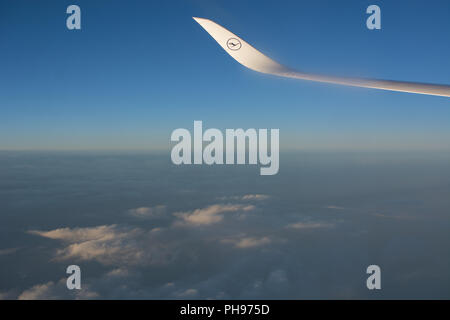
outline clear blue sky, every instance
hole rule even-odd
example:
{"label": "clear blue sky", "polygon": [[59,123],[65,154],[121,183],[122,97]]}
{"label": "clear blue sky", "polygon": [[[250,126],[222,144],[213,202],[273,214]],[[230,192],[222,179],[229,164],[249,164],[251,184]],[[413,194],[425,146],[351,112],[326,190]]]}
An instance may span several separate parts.
{"label": "clear blue sky", "polygon": [[[196,16],[213,19],[273,58],[285,64],[305,71],[412,81],[450,84],[450,2],[446,0],[344,1],[96,1],[36,1],[6,0],[0,2],[0,149],[166,149],[170,147],[170,132],[179,127],[192,128],[194,120],[203,120],[206,127],[227,128],[280,128],[281,150],[294,149],[450,149],[450,99],[446,98],[364,89],[353,89],[265,76],[245,69],[230,58],[191,17]],[[370,31],[365,27],[366,9],[369,4],[378,4],[382,11],[382,31]],[[71,4],[80,5],[82,13],[82,31],[66,30],[66,7]]]}

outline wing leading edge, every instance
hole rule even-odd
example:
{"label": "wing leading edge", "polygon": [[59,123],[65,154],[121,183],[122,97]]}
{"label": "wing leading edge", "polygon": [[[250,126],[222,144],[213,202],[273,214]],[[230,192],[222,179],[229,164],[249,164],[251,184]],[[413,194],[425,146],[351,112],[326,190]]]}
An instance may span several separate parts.
{"label": "wing leading edge", "polygon": [[328,76],[300,72],[288,67],[282,65],[268,57],[239,37],[213,21],[208,19],[194,17],[193,19],[201,25],[216,41],[228,54],[245,67],[258,72],[291,78],[344,85],[377,89],[430,95],[450,97],[450,85],[429,84],[388,80],[348,78]]}

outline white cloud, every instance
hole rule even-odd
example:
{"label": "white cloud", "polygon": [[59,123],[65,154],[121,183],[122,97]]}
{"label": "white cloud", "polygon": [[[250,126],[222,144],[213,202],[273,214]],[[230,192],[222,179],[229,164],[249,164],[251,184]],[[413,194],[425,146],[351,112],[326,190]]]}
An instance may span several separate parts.
{"label": "white cloud", "polygon": [[204,208],[186,212],[182,212],[174,213],[174,215],[180,219],[180,221],[176,221],[175,225],[179,226],[184,225],[190,225],[194,226],[209,225],[217,223],[223,220],[223,214],[229,212],[245,212],[254,210],[256,206],[250,205],[233,204],[223,205],[219,204],[215,204]]}
{"label": "white cloud", "polygon": [[102,225],[102,226],[83,228],[64,228],[47,231],[29,231],[29,233],[43,237],[62,241],[66,243],[65,247],[57,251],[56,260],[69,260],[77,259],[83,261],[95,260],[105,265],[120,265],[124,266],[138,264],[157,264],[164,263],[170,254],[170,250],[165,242],[158,239],[161,232],[145,231],[139,228],[119,227],[116,225]]}
{"label": "white cloud", "polygon": [[217,199],[224,200],[244,201],[260,201],[265,200],[270,198],[270,196],[269,195],[261,194],[246,194],[248,195],[238,196],[220,197]]}
{"label": "white cloud", "polygon": [[262,237],[243,237],[236,239],[226,239],[222,240],[222,243],[231,243],[237,248],[242,248],[242,249],[246,248],[250,248],[257,247],[269,244],[273,241],[268,237],[266,236]]}
{"label": "white cloud", "polygon": [[18,248],[8,248],[4,249],[0,249],[0,256],[3,255],[8,255],[16,252],[20,249]]}
{"label": "white cloud", "polygon": [[116,268],[118,269],[114,269],[107,273],[106,275],[110,277],[126,277],[130,274],[128,270],[124,268]]}
{"label": "white cloud", "polygon": [[265,200],[269,198],[269,196],[268,195],[260,194],[247,194],[249,195],[244,195],[242,198],[242,200],[256,200],[260,201],[261,200]]}
{"label": "white cloud", "polygon": [[241,248],[247,248],[256,247],[264,245],[271,243],[271,239],[269,237],[265,237],[257,238],[247,237],[249,238],[244,238],[239,240],[235,245],[236,247]]}
{"label": "white cloud", "polygon": [[330,205],[325,208],[329,209],[342,210],[346,208],[334,205]]}
{"label": "white cloud", "polygon": [[36,285],[27,290],[26,290],[19,295],[18,299],[21,300],[29,300],[50,299],[57,299],[58,297],[54,295],[53,294],[52,290],[53,292],[54,283],[52,282],[48,282],[48,283]]}
{"label": "white cloud", "polygon": [[194,289],[191,288],[181,292],[177,293],[176,296],[184,298],[188,298],[193,297],[198,295],[198,290]]}
{"label": "white cloud", "polygon": [[403,215],[391,215],[379,213],[376,213],[372,215],[377,217],[384,218],[392,219],[405,220],[413,220],[417,219],[416,217]]}
{"label": "white cloud", "polygon": [[157,205],[159,206],[149,207],[141,207],[128,210],[129,214],[136,217],[143,218],[154,218],[159,217],[165,214],[166,210],[166,206],[164,205]]}
{"label": "white cloud", "polygon": [[13,292],[15,291],[7,291],[5,292],[0,292],[0,300],[9,300],[16,299],[17,295],[18,294]]}
{"label": "white cloud", "polygon": [[333,227],[333,224],[328,223],[316,222],[296,222],[298,223],[293,223],[286,226],[287,228],[296,229],[311,229],[324,228],[328,228]]}
{"label": "white cloud", "polygon": [[66,279],[62,278],[56,283],[52,281],[46,283],[40,284],[35,285],[28,289],[22,292],[17,298],[19,300],[39,300],[62,299],[94,299],[99,297],[98,293],[91,291],[88,285],[82,285],[81,290],[77,290],[69,291],[66,286]]}
{"label": "white cloud", "polygon": [[101,296],[96,292],[92,291],[86,288],[82,288],[82,289],[76,292],[76,299],[84,300],[93,299],[97,299]]}
{"label": "white cloud", "polygon": [[127,234],[125,233],[118,232],[117,225],[102,225],[102,226],[82,228],[62,228],[56,229],[49,231],[44,231],[32,230],[27,233],[41,236],[47,238],[67,241],[70,242],[83,242],[95,240],[101,240],[105,241],[124,237]]}

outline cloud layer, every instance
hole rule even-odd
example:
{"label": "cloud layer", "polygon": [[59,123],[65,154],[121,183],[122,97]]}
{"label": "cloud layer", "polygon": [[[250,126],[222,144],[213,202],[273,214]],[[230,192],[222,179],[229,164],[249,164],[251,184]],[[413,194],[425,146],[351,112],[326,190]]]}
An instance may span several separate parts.
{"label": "cloud layer", "polygon": [[180,219],[175,222],[175,225],[180,226],[196,226],[209,225],[217,223],[222,221],[225,213],[234,212],[247,212],[255,210],[255,206],[251,205],[233,204],[228,204],[224,205],[220,204],[216,204],[200,209],[196,209],[192,211],[184,212],[177,212],[173,214]]}

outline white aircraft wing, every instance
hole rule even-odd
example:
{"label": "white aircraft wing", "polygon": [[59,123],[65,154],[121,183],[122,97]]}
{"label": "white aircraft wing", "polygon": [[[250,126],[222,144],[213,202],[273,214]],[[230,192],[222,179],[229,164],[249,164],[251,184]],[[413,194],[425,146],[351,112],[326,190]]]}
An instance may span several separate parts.
{"label": "white aircraft wing", "polygon": [[258,72],[291,78],[337,84],[360,87],[379,89],[430,95],[450,97],[450,85],[429,84],[388,80],[368,79],[349,78],[328,76],[322,75],[299,72],[293,69],[280,64],[265,55],[256,49],[239,37],[223,27],[208,19],[194,17],[193,19],[201,25],[217,42],[228,54],[241,64],[248,68]]}

